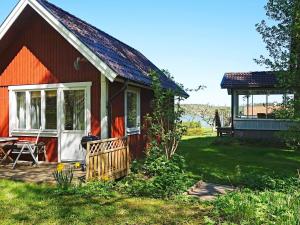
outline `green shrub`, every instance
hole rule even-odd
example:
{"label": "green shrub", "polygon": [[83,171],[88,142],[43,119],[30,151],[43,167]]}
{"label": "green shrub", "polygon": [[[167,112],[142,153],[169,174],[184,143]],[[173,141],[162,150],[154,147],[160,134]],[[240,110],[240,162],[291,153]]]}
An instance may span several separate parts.
{"label": "green shrub", "polygon": [[201,123],[199,122],[193,121],[189,121],[191,122],[183,122],[183,124],[186,128],[186,130],[184,134],[184,135],[189,136],[199,136],[203,134],[203,131],[201,127]]}
{"label": "green shrub", "polygon": [[262,192],[252,191],[248,189],[243,189],[245,190],[230,193],[220,197],[213,203],[214,209],[212,210],[210,219],[220,221],[221,218],[222,223],[249,224],[283,224],[296,225],[300,223],[300,194],[299,190],[294,190],[293,192],[287,193],[271,191],[264,191]]}
{"label": "green shrub", "polygon": [[185,131],[184,135],[189,136],[202,136],[203,134],[203,129],[201,128],[187,128],[186,133]]}
{"label": "green shrub", "polygon": [[251,175],[247,174],[240,177],[239,180],[240,185],[245,186],[254,190],[271,190],[283,192],[291,192],[296,189],[300,189],[300,179],[296,177],[287,177],[285,178],[267,175],[259,175],[255,174]]}
{"label": "green shrub", "polygon": [[152,153],[144,162],[143,165],[138,172],[132,173],[117,184],[117,190],[132,196],[141,196],[157,198],[168,198],[173,197],[184,192],[192,185],[194,181],[191,176],[191,175],[185,172],[186,165],[184,158],[178,155],[177,154],[173,155],[172,159],[168,160],[165,155]]}
{"label": "green shrub", "polygon": [[293,150],[299,150],[300,148],[300,125],[298,124],[294,126],[292,126],[286,131],[281,131],[278,133],[278,137],[282,140],[283,140],[287,147]]}
{"label": "green shrub", "polygon": [[67,189],[62,189],[60,188],[55,190],[55,194],[64,195],[77,195],[81,197],[106,197],[106,198],[115,196],[116,194],[114,190],[114,182],[93,181],[91,181],[84,184],[77,185],[75,186],[71,186]]}
{"label": "green shrub", "polygon": [[189,121],[187,122],[182,122],[183,125],[187,128],[201,128],[201,123],[197,121]]}

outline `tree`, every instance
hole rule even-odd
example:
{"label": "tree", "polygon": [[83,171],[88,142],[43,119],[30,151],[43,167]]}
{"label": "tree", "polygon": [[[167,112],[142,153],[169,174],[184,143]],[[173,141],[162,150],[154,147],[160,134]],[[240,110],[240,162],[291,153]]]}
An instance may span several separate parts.
{"label": "tree", "polygon": [[268,52],[268,56],[260,56],[260,58],[255,60],[258,64],[263,65],[276,72],[279,80],[279,86],[284,89],[288,93],[294,93],[295,95],[294,99],[290,100],[291,106],[295,109],[294,118],[300,118],[300,99],[299,101],[300,93],[300,0],[268,0],[267,4],[265,7],[267,17],[273,21],[272,25],[268,25],[266,21],[262,20],[259,24],[256,25],[257,31],[261,34],[266,46]]}
{"label": "tree", "polygon": [[214,119],[216,128],[217,127],[221,127],[221,122],[219,112],[217,108],[215,111],[215,116]]}
{"label": "tree", "polygon": [[180,103],[183,98],[177,93],[173,90],[167,89],[162,88],[160,80],[158,74],[155,72],[151,72],[150,75],[152,79],[152,88],[154,97],[152,102],[152,106],[153,112],[145,117],[147,130],[147,135],[149,139],[148,154],[151,154],[151,151],[163,151],[167,158],[167,159],[171,159],[175,153],[177,149],[179,142],[186,130],[185,126],[183,125],[181,120],[184,113],[184,111],[180,104]]}

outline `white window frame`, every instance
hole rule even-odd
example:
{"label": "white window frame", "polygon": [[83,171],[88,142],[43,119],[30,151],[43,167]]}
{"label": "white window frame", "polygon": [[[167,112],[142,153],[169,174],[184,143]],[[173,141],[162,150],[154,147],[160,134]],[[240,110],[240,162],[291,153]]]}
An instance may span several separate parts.
{"label": "white window frame", "polygon": [[[85,90],[86,105],[85,106],[85,129],[89,132],[91,129],[91,112],[90,93],[92,82],[79,82],[75,83],[66,83],[50,84],[32,85],[10,86],[8,87],[9,91],[9,133],[10,136],[30,136],[37,135],[40,129],[31,129],[30,116],[30,91],[41,91],[41,125],[42,129],[41,134],[42,137],[58,137],[60,132],[63,120],[63,113],[61,107],[63,102],[62,93],[65,90]],[[46,105],[46,98],[45,91],[57,90],[57,129],[45,129],[46,121],[45,115]],[[19,92],[26,92],[26,129],[21,129],[17,128],[17,104],[16,93]]]}
{"label": "white window frame", "polygon": [[[125,102],[125,110],[124,108],[125,116],[125,130],[126,136],[131,135],[140,134],[141,130],[141,120],[140,111],[141,113],[140,95],[140,89],[138,88],[132,87],[128,87],[125,91],[125,96],[124,94]],[[127,108],[127,94],[128,92],[135,93],[137,96],[137,118],[136,116],[137,123],[137,127],[132,128],[128,128],[127,125],[127,119],[128,115]]]}

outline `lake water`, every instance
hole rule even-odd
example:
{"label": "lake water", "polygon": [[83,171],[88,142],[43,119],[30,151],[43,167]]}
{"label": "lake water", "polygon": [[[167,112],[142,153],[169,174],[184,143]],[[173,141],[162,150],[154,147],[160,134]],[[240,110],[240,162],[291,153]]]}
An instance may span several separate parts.
{"label": "lake water", "polygon": [[202,127],[207,128],[211,127],[206,123],[208,122],[206,122],[199,116],[184,115],[182,118],[183,122],[192,122],[190,121],[200,122]]}

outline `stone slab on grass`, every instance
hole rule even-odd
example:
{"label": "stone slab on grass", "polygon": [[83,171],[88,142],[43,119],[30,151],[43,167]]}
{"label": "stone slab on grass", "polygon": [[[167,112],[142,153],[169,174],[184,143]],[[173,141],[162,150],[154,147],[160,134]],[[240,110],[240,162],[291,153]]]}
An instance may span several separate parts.
{"label": "stone slab on grass", "polygon": [[189,189],[187,193],[190,195],[199,197],[202,200],[208,201],[210,200],[214,200],[218,195],[222,195],[235,190],[235,188],[230,186],[225,185],[221,185],[203,182],[204,181],[199,181],[199,182]]}

